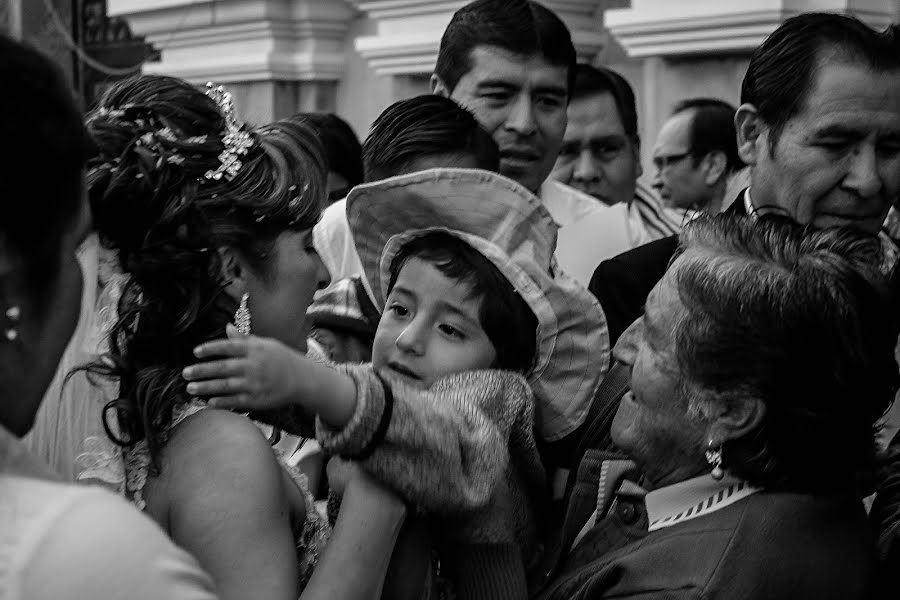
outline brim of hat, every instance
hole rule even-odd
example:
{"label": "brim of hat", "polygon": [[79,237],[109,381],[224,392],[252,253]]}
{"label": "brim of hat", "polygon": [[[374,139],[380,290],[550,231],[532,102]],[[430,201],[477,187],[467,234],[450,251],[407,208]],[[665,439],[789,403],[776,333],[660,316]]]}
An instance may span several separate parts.
{"label": "brim of hat", "polygon": [[609,339],[605,318],[596,298],[579,284],[558,271],[554,255],[558,227],[539,199],[518,183],[492,172],[469,169],[432,169],[353,188],[347,200],[347,216],[356,249],[379,310],[383,310],[389,282],[391,261],[404,244],[430,231],[445,231],[464,240],[492,262],[528,304],[538,321],[536,362],[527,379],[541,402],[539,422],[544,438],[553,441],[570,433],[583,422],[593,394],[609,365]]}

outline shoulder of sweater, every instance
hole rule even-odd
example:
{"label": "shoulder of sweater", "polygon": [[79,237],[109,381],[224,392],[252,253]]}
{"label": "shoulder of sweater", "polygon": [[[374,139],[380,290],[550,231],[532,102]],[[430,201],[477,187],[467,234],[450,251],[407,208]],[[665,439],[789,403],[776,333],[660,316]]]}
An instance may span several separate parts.
{"label": "shoulder of sweater", "polygon": [[532,392],[524,376],[515,372],[498,369],[479,369],[448,375],[436,381],[429,390],[438,392],[456,389],[463,389],[473,392],[488,395],[502,393],[512,399],[531,400]]}

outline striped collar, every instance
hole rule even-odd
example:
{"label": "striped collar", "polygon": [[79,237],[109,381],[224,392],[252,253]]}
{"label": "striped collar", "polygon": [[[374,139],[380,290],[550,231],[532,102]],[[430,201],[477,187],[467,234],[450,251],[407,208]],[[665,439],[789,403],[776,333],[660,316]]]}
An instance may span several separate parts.
{"label": "striped collar", "polygon": [[761,490],[743,481],[727,475],[722,480],[715,480],[712,476],[707,474],[664,487],[647,493],[645,500],[650,531],[654,531],[709,514],[743,499]]}

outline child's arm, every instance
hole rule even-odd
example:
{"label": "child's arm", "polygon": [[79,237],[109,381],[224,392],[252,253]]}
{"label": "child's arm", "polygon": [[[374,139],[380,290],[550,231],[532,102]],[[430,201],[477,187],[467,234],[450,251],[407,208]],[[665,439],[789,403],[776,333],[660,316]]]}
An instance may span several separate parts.
{"label": "child's arm", "polygon": [[274,339],[239,335],[230,324],[227,329],[229,338],[205,343],[195,348],[195,357],[206,361],[184,368],[183,377],[188,381],[187,392],[192,395],[206,397],[212,406],[250,411],[274,410],[296,405],[316,414],[325,423],[333,427],[343,427],[355,412],[356,390],[352,379],[319,362],[313,360]]}
{"label": "child's arm", "polygon": [[[386,377],[383,381],[370,365],[339,365],[338,369],[353,376],[358,394],[355,413],[344,428],[335,428],[320,420],[317,436],[325,451],[356,460],[369,472],[421,508],[436,514],[460,515],[484,508],[501,486],[510,459],[509,450],[511,437],[521,430],[531,439],[531,393],[524,379],[511,373],[493,370],[461,373],[441,379],[426,391]],[[534,462],[539,468],[535,449]],[[387,429],[381,430],[388,419]]]}
{"label": "child's arm", "polygon": [[[184,377],[189,380],[188,393],[210,397],[210,403],[217,407],[244,410],[264,410],[298,404],[319,415],[319,437],[325,451],[360,461],[366,470],[418,506],[436,514],[462,514],[485,506],[498,486],[509,461],[508,447],[512,430],[531,436],[531,392],[522,377],[499,371],[468,372],[445,378],[428,390],[413,388],[400,382],[382,381],[371,365],[341,365],[333,368],[312,360],[274,340],[251,336],[205,343],[196,349],[197,358],[217,358],[185,368]],[[390,390],[391,408],[388,412],[385,391]]]}

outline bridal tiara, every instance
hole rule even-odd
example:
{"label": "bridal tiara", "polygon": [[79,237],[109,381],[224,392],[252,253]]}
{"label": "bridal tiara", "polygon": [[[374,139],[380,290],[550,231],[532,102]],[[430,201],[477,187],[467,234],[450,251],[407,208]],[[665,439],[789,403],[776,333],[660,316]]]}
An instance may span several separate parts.
{"label": "bridal tiara", "polygon": [[254,141],[251,133],[243,129],[243,125],[236,117],[232,94],[223,86],[207,82],[206,87],[206,95],[214,100],[221,111],[225,119],[226,130],[222,140],[224,147],[218,158],[220,163],[215,170],[207,170],[203,177],[206,180],[219,181],[222,177],[230,181],[235,177],[243,165],[241,158],[253,147]]}

